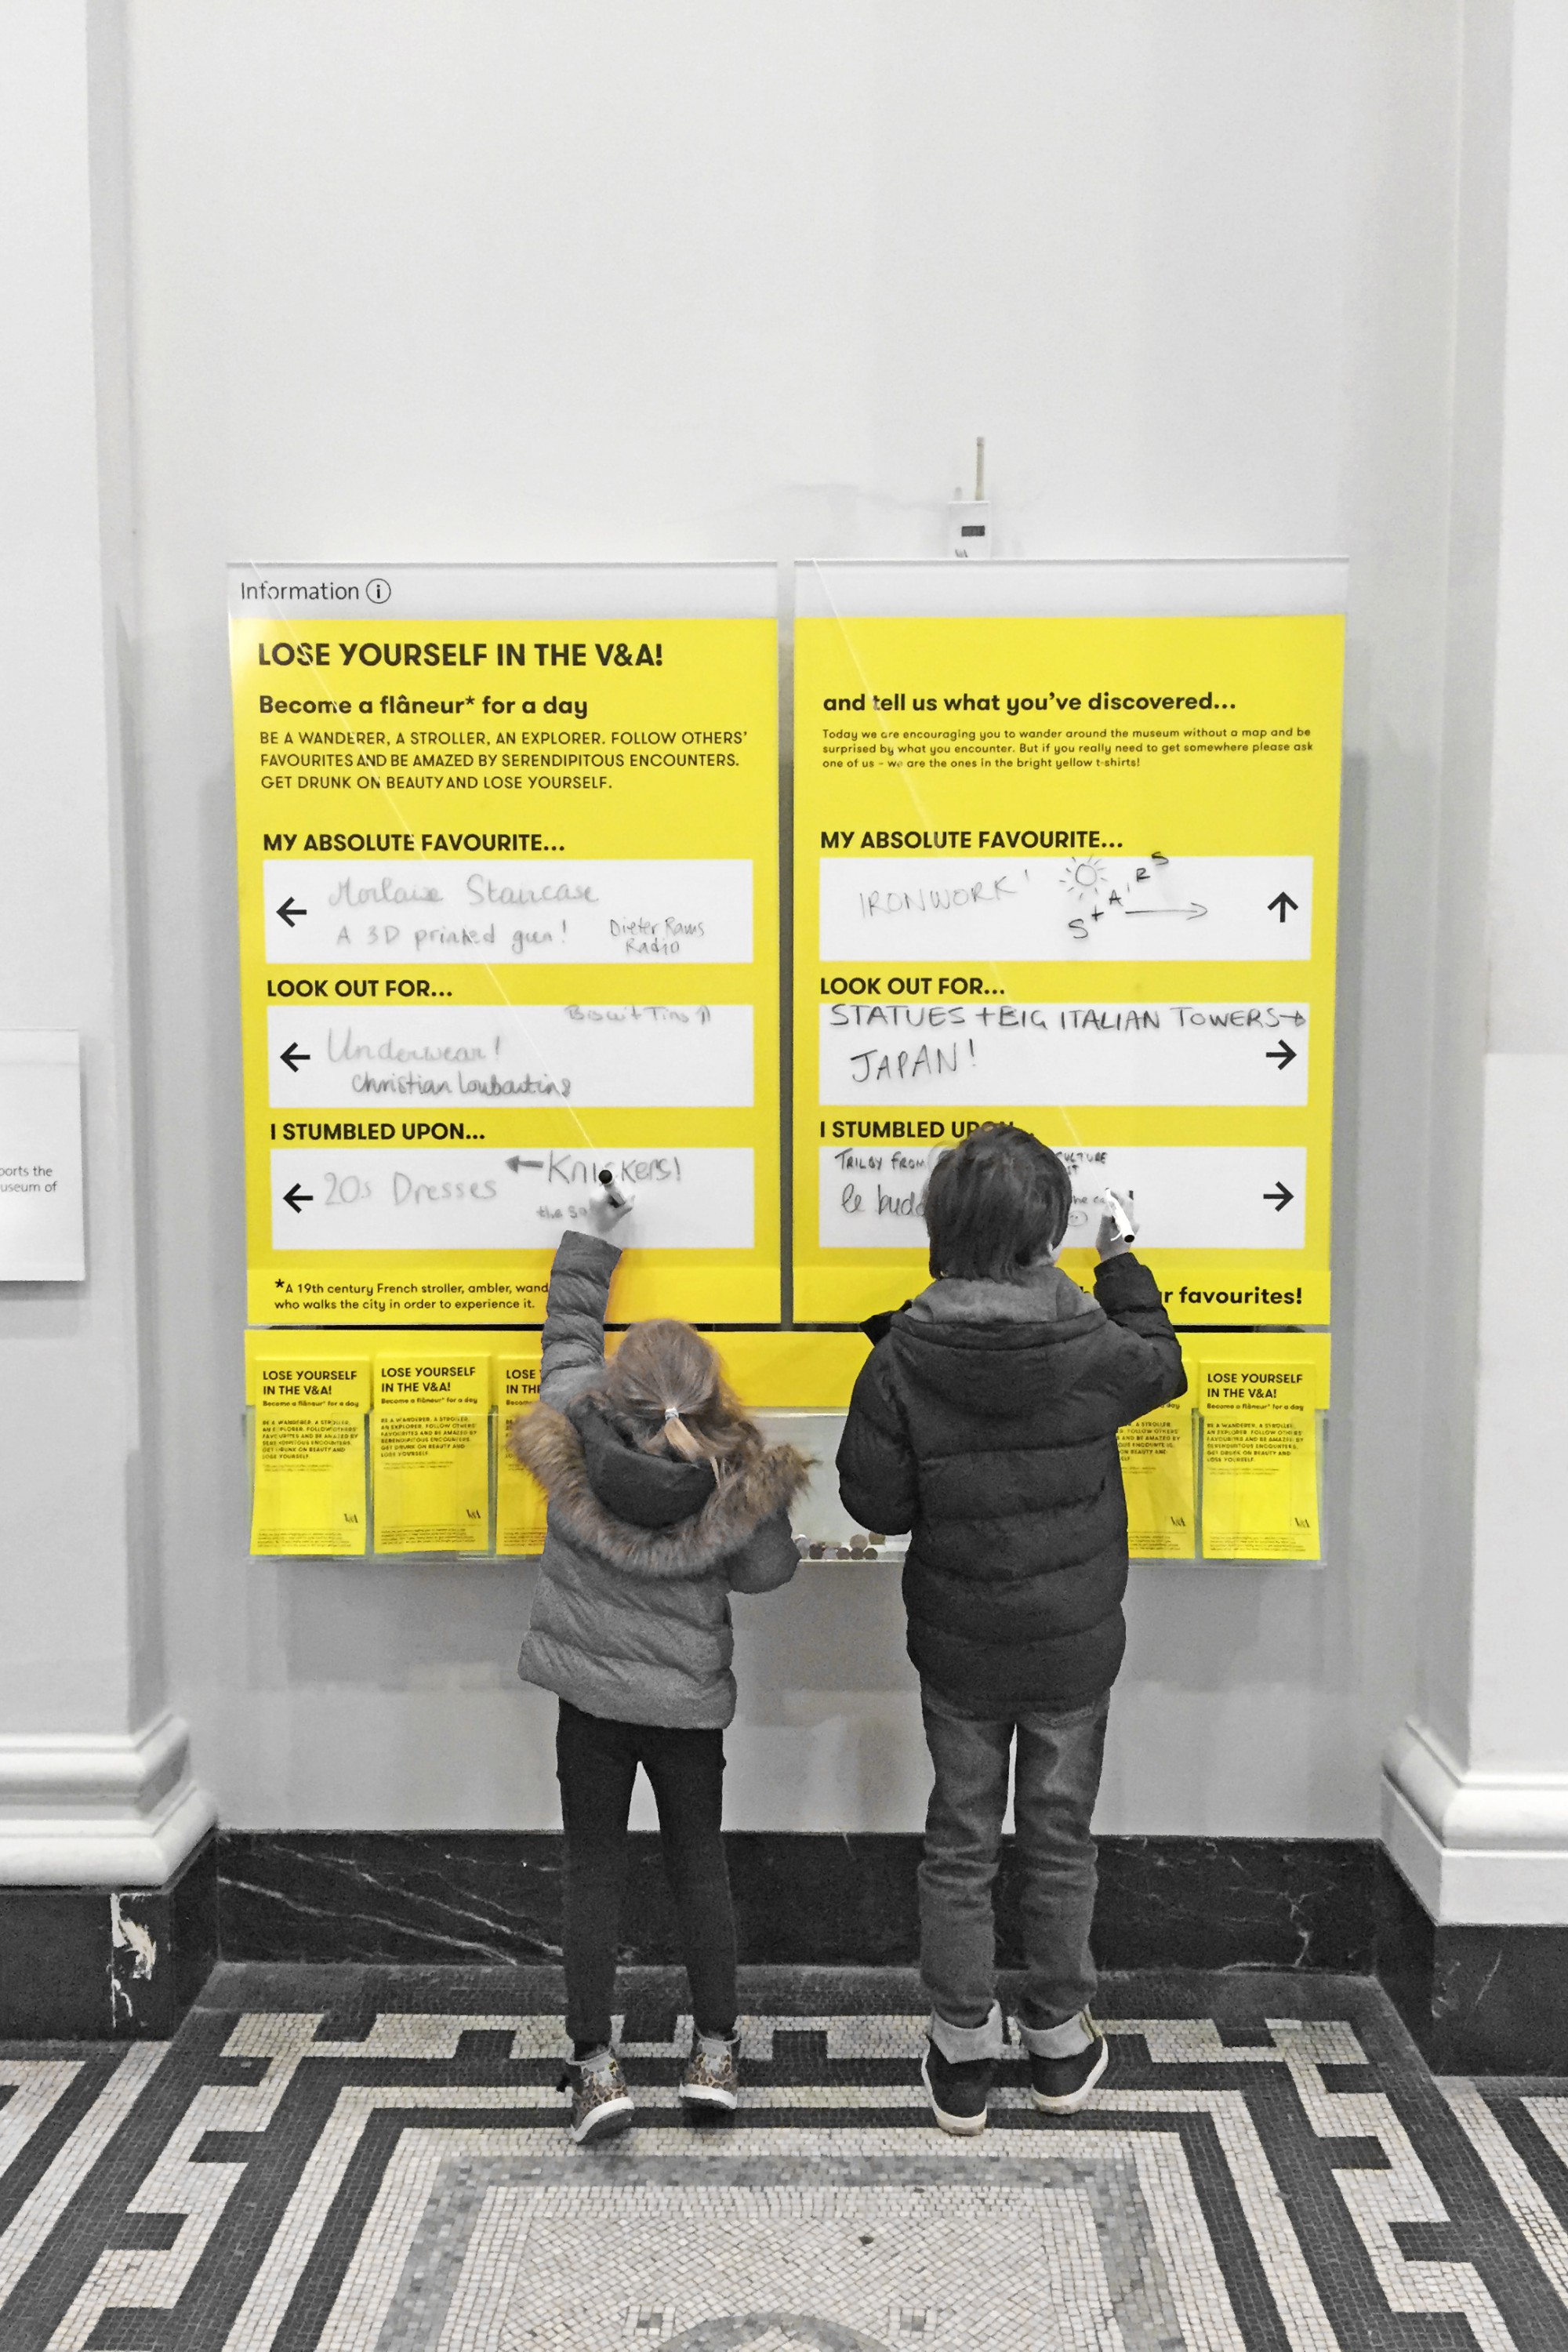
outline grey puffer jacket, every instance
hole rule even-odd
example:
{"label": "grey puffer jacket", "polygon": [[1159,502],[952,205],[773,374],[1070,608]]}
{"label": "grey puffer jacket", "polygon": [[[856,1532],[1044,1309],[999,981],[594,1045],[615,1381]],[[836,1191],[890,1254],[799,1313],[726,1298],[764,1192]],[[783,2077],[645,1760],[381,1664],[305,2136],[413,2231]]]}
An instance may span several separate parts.
{"label": "grey puffer jacket", "polygon": [[509,1443],[548,1496],[547,1528],[540,1580],[519,1664],[519,1675],[599,1717],[679,1728],[723,1728],[735,1712],[730,1591],[763,1592],[787,1583],[798,1563],[787,1508],[807,1477],[809,1464],[795,1449],[755,1444],[731,1459],[720,1482],[709,1466],[647,1453],[603,1396],[605,1314],[618,1248],[574,1231],[562,1237],[552,1266],[544,1326],[540,1403],[512,1424]]}

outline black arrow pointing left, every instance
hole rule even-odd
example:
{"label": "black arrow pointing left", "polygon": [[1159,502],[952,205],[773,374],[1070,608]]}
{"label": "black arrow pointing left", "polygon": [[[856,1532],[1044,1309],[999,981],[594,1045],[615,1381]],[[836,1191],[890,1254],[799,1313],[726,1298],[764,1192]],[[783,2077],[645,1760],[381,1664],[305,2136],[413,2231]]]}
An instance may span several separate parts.
{"label": "black arrow pointing left", "polygon": [[295,902],[290,894],[275,911],[289,929],[293,928],[295,919],[308,914],[308,910]]}
{"label": "black arrow pointing left", "polygon": [[296,1181],[282,1196],[286,1203],[297,1213],[302,1213],[302,1203],[312,1201],[315,1196],[301,1192]]}
{"label": "black arrow pointing left", "polygon": [[294,1042],[279,1053],[279,1059],[290,1069],[291,1073],[296,1073],[300,1062],[312,1058],[309,1053],[301,1050]]}

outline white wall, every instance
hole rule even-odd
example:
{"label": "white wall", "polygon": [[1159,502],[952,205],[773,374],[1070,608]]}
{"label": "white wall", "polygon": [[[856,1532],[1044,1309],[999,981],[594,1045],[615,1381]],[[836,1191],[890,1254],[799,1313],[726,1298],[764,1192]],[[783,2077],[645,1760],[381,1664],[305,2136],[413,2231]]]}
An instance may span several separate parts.
{"label": "white wall", "polygon": [[[160,1381],[159,1474],[174,1682],[203,1775],[231,1824],[340,1827],[552,1824],[549,1703],[511,1680],[528,1571],[249,1562],[241,1439],[242,1228],[231,788],[221,564],[233,556],[434,559],[938,553],[943,505],[984,431],[1004,554],[1351,556],[1337,1377],[1329,1571],[1140,1570],[1100,1822],[1110,1831],[1371,1834],[1380,1746],[1410,1701],[1423,1308],[1411,1277],[1428,1212],[1407,1139],[1426,1132],[1448,509],[1460,23],[1448,0],[132,0],[135,380],[142,609],[138,715],[145,780]],[[782,1599],[746,1605],[729,1815],[735,1826],[914,1827],[926,1785],[896,1590],[886,1571],[813,1568]]]}

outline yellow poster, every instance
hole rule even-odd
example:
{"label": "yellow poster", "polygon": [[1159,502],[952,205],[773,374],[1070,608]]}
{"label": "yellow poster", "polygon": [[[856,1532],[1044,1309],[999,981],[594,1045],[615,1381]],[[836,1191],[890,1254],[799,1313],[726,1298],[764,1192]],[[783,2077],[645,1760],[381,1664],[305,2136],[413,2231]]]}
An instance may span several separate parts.
{"label": "yellow poster", "polygon": [[1202,1446],[1202,1541],[1205,1557],[1215,1559],[1317,1561],[1321,1557],[1317,1415],[1312,1370],[1299,1360],[1231,1361],[1211,1354],[1201,1375]]}
{"label": "yellow poster", "polygon": [[1075,1178],[1068,1269],[1088,1284],[1103,1190],[1131,1197],[1145,1258],[1178,1325],[1324,1324],[1330,1316],[1329,1239],[1342,621],[1333,610],[1206,617],[1037,617],[1054,566],[823,565],[801,571],[795,646],[795,1307],[801,1320],[844,1321],[896,1303],[927,1277],[921,1202],[932,1157],[990,1118],[1026,1125],[1063,1154]]}
{"label": "yellow poster", "polygon": [[490,1360],[489,1350],[445,1351],[432,1343],[413,1341],[377,1351],[371,1433],[375,1551],[379,1553],[488,1552],[490,1549],[489,1472]]}
{"label": "yellow poster", "polygon": [[263,1324],[413,1325],[541,1320],[553,1244],[587,1213],[604,1171],[638,1203],[616,1302],[621,1315],[770,1322],[780,1314],[775,572],[772,564],[417,568],[235,566],[230,582],[245,1074],[250,1319]]}
{"label": "yellow poster", "polygon": [[1142,1417],[1118,1433],[1127,1509],[1130,1557],[1145,1559],[1192,1559],[1195,1557],[1196,1507],[1193,1407],[1185,1396]]}
{"label": "yellow poster", "polygon": [[538,1402],[540,1384],[540,1352],[537,1341],[530,1351],[496,1353],[495,1389],[497,1410],[496,1553],[502,1556],[533,1555],[542,1551],[545,1532],[545,1496],[535,1478],[514,1458],[507,1441],[511,1423]]}
{"label": "yellow poster", "polygon": [[308,1344],[258,1357],[247,1369],[247,1399],[255,1413],[250,1552],[274,1556],[363,1555],[367,1549],[365,1417],[370,1402],[369,1355],[327,1357]]}

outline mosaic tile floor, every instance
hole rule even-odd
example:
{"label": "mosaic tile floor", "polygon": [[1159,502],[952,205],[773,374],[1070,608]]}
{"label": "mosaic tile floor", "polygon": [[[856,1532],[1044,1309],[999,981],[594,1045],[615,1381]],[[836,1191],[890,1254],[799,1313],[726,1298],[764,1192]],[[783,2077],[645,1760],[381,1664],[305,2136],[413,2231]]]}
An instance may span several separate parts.
{"label": "mosaic tile floor", "polygon": [[640,2105],[637,2128],[605,2148],[573,2150],[554,2087],[561,2041],[551,1971],[225,1968],[169,2045],[15,2047],[0,2055],[0,2352],[595,2352],[653,2344],[686,2352],[1568,2352],[1568,2082],[1433,2082],[1375,1985],[1327,1977],[1126,1978],[1107,1982],[1101,2007],[1114,2039],[1111,2075],[1082,2115],[1049,2119],[1028,2105],[1020,2057],[1011,2053],[983,2137],[954,2141],[931,2127],[916,2073],[922,2029],[913,1979],[891,1972],[748,1970],[744,2105],[733,2123],[685,2124],[674,2089],[689,2028],[670,1971],[626,1970],[622,2048]]}

